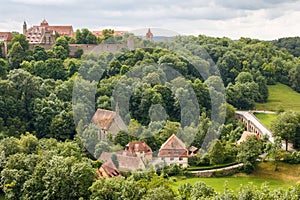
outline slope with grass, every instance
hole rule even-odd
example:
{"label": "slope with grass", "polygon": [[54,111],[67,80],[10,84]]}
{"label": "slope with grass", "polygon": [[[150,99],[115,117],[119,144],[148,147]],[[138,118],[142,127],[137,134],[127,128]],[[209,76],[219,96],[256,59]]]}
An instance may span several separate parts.
{"label": "slope with grass", "polygon": [[255,112],[253,113],[257,119],[269,129],[271,129],[271,125],[272,121],[276,119],[278,115],[278,114],[261,113],[260,113]]}
{"label": "slope with grass", "polygon": [[282,110],[288,111],[290,110],[300,112],[300,93],[298,93],[289,87],[280,83],[275,84],[277,85],[272,85],[268,86],[269,94],[268,101],[265,103],[256,103],[255,108],[257,110],[269,110],[276,111],[284,109]]}
{"label": "slope with grass", "polygon": [[279,170],[274,172],[274,166],[272,162],[263,162],[259,164],[257,169],[254,173],[247,175],[249,174],[240,173],[230,177],[214,178],[188,178],[176,181],[170,185],[175,192],[179,185],[187,182],[193,185],[194,184],[199,181],[201,181],[214,188],[218,192],[224,192],[225,185],[236,193],[241,185],[247,185],[249,182],[258,187],[260,187],[263,183],[267,183],[271,189],[277,189],[281,188],[286,189],[300,181],[300,165],[293,165],[282,163],[279,164]]}

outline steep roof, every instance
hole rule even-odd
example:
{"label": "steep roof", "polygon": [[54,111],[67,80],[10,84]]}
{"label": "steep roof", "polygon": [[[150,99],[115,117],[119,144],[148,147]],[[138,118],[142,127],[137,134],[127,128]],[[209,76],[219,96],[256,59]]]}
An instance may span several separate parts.
{"label": "steep roof", "polygon": [[160,150],[169,149],[182,149],[187,150],[186,147],[186,145],[174,134],[163,144],[162,145],[160,149]]}
{"label": "steep roof", "polygon": [[126,145],[126,149],[125,149],[127,153],[132,154],[136,153],[137,152],[152,153],[152,150],[150,146],[149,147],[145,141],[136,141],[134,142],[130,142]]}
{"label": "steep roof", "polygon": [[108,130],[110,128],[113,121],[115,118],[116,124],[120,130],[127,130],[127,127],[121,118],[116,112],[108,110],[102,109],[97,109],[97,110],[92,118],[92,122],[98,125],[98,127],[104,130]]}
{"label": "steep roof", "polygon": [[60,35],[67,35],[71,37],[73,36],[73,27],[71,26],[49,26],[48,25],[47,30],[54,30],[56,32]]}
{"label": "steep roof", "polygon": [[[105,163],[101,165],[101,167],[109,177],[120,176],[121,176],[118,170],[113,163],[109,161],[110,162],[105,162]],[[102,176],[103,176],[103,175],[99,169],[98,171],[99,175]]]}

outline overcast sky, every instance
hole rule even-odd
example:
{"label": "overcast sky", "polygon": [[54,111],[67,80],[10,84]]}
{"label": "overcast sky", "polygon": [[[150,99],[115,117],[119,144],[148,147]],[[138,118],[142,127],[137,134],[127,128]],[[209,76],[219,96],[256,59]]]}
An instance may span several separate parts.
{"label": "overcast sky", "polygon": [[[196,35],[201,34],[220,37],[226,36],[235,39],[242,37],[247,37],[270,40],[282,37],[295,36],[300,36],[300,0],[202,0],[94,0],[6,0],[1,2],[0,13],[0,31],[22,31],[22,25],[24,20],[27,22],[28,26],[37,25],[45,18],[50,25],[73,25],[73,29],[84,28],[88,28],[92,30],[100,30],[104,28],[112,28],[116,30],[126,30],[130,31],[147,27],[171,30],[181,34]],[[154,36],[158,34],[154,30]]]}

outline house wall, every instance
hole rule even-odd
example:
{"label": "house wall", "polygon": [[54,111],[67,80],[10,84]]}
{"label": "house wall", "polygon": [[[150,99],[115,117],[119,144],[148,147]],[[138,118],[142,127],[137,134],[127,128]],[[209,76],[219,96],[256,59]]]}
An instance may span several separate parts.
{"label": "house wall", "polygon": [[166,163],[167,165],[176,164],[180,166],[181,167],[188,167],[188,158],[186,157],[160,157],[160,159],[161,161]]}

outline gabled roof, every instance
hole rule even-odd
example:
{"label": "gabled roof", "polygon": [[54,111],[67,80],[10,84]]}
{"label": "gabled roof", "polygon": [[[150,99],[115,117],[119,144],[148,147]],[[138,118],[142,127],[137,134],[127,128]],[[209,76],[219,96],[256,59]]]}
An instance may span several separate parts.
{"label": "gabled roof", "polygon": [[92,118],[92,122],[98,125],[98,127],[104,130],[108,130],[110,128],[113,121],[115,118],[116,124],[120,130],[127,130],[127,127],[121,118],[116,112],[108,110],[102,109],[97,109],[97,110]]}
{"label": "gabled roof", "polygon": [[162,145],[160,149],[160,150],[169,149],[182,149],[187,150],[186,147],[186,145],[174,134],[163,144]]}
{"label": "gabled roof", "polygon": [[47,30],[52,30],[56,32],[60,35],[67,35],[71,37],[73,34],[73,27],[71,26],[49,26],[48,25]]}
{"label": "gabled roof", "polygon": [[145,141],[136,141],[134,142],[130,142],[127,144],[125,149],[126,153],[133,154],[137,152],[152,153],[152,150],[150,146],[149,147]]}
{"label": "gabled roof", "polygon": [[[118,176],[116,177],[121,176],[118,170],[113,163],[109,161],[110,162],[105,162],[105,163],[101,165],[101,167],[105,172],[108,176],[108,178],[111,177]],[[99,169],[98,172],[100,176],[104,176]]]}
{"label": "gabled roof", "polygon": [[116,112],[108,110],[101,109],[97,109],[97,110],[92,118],[92,122],[96,123],[101,129],[108,130],[111,125],[111,124],[113,120],[116,115]]}

